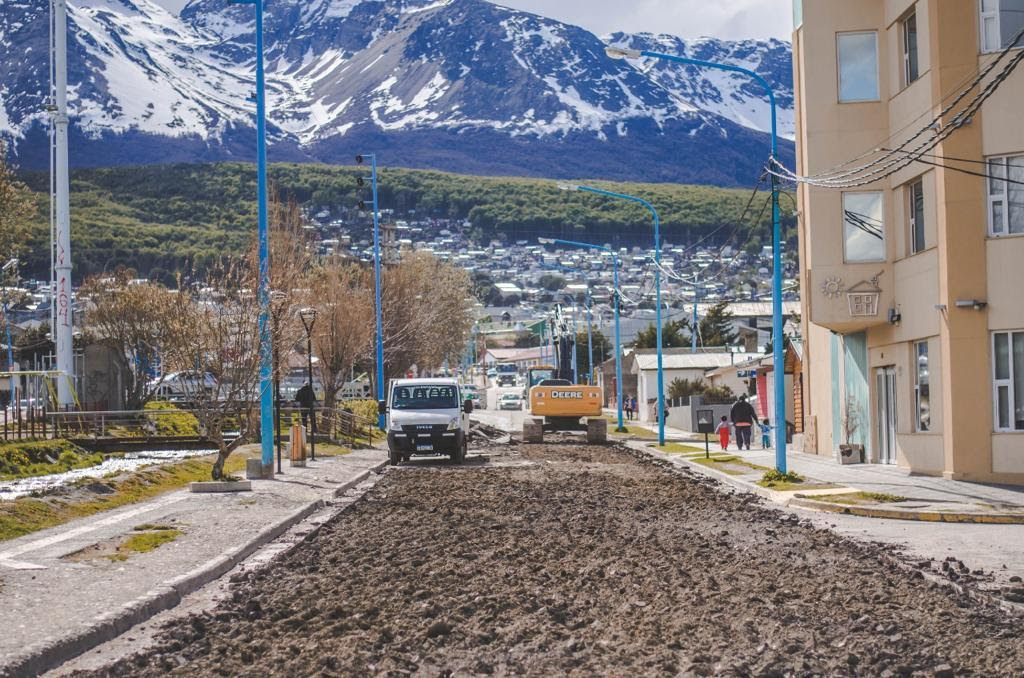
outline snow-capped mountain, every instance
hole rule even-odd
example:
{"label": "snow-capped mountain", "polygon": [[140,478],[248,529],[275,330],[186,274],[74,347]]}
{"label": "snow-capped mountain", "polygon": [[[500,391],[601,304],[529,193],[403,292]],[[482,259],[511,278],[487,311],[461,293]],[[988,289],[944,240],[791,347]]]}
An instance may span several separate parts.
{"label": "snow-capped mountain", "polygon": [[[607,58],[602,40],[581,28],[478,0],[275,0],[267,3],[264,28],[271,160],[347,161],[355,152],[377,151],[385,164],[485,173],[701,182],[727,185],[751,183],[766,158],[767,96],[755,85],[736,78],[646,60],[633,64]],[[73,164],[88,165],[253,158],[254,19],[251,5],[228,4],[225,0],[192,0],[176,17],[151,0],[69,0],[69,74]],[[0,61],[10,67],[0,74],[0,131],[12,138],[22,166],[44,166],[46,161],[47,7],[45,0],[8,0],[0,6]],[[609,42],[716,59],[755,68],[778,88],[782,133],[792,135],[792,93],[788,45],[780,42],[726,42],[704,39],[690,43],[668,36],[614,34]]]}

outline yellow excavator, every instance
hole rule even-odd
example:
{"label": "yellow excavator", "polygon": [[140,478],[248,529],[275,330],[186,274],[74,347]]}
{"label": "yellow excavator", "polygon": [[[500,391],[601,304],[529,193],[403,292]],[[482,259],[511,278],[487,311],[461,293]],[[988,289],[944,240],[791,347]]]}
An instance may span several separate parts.
{"label": "yellow excavator", "polygon": [[588,431],[587,417],[603,417],[602,389],[596,386],[573,384],[572,356],[575,351],[575,336],[559,305],[555,307],[554,318],[550,320],[557,365],[538,365],[527,369],[526,388],[528,392],[529,411],[535,417],[543,417],[543,431]]}

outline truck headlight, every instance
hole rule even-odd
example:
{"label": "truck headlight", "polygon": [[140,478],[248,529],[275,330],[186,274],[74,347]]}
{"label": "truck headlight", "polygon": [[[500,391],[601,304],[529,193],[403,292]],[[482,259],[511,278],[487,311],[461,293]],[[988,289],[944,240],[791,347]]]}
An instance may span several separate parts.
{"label": "truck headlight", "polygon": [[393,421],[389,423],[389,430],[393,432],[402,432],[402,425]]}
{"label": "truck headlight", "polygon": [[460,423],[459,418],[452,418],[449,423],[447,427],[447,431],[452,431],[456,430],[460,428]]}

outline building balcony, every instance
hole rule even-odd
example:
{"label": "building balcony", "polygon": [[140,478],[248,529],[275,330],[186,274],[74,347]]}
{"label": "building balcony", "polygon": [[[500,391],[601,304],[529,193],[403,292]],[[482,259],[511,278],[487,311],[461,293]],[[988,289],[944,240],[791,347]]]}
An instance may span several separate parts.
{"label": "building balcony", "polygon": [[816,267],[808,271],[809,288],[803,291],[805,308],[809,311],[808,321],[839,333],[859,332],[868,328],[885,324],[890,321],[890,310],[894,308],[894,285],[892,264],[885,262],[849,264]]}

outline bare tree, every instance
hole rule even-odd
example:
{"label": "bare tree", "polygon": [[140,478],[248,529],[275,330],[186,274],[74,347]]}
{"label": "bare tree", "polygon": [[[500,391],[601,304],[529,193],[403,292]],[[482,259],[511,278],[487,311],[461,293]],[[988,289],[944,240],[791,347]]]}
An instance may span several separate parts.
{"label": "bare tree", "polygon": [[36,214],[36,206],[33,201],[31,193],[27,187],[16,178],[13,167],[6,160],[6,147],[0,139],[0,264],[4,263],[17,254],[27,235],[28,220]]}
{"label": "bare tree", "polygon": [[161,350],[172,329],[171,324],[178,309],[179,296],[176,292],[154,283],[131,284],[127,274],[122,272],[111,276],[90,278],[84,282],[79,295],[85,303],[85,331],[90,338],[110,348],[123,376],[123,394],[127,409],[140,410],[152,398],[163,379],[151,375],[164,373],[159,367]]}
{"label": "bare tree", "polygon": [[464,350],[472,322],[472,284],[468,274],[463,270],[440,260],[430,253],[418,252],[408,256],[398,265],[387,271],[382,284],[382,296],[385,360],[388,376],[394,377],[403,374],[414,364],[424,369],[438,368],[445,360],[451,361],[458,358]]}
{"label": "bare tree", "polygon": [[366,267],[353,264],[320,268],[316,273],[311,284],[311,305],[317,309],[318,314],[313,336],[313,348],[319,359],[319,369],[325,392],[324,407],[333,408],[338,393],[356,364],[368,356],[375,329],[373,285],[371,271]]}
{"label": "bare tree", "polygon": [[258,329],[260,306],[256,291],[258,275],[245,260],[221,264],[213,268],[202,284],[178,291],[176,315],[164,348],[169,365],[183,373],[180,382],[186,392],[202,431],[219,449],[212,471],[212,479],[224,479],[224,464],[234,450],[254,439],[259,430],[260,370],[260,346]]}

